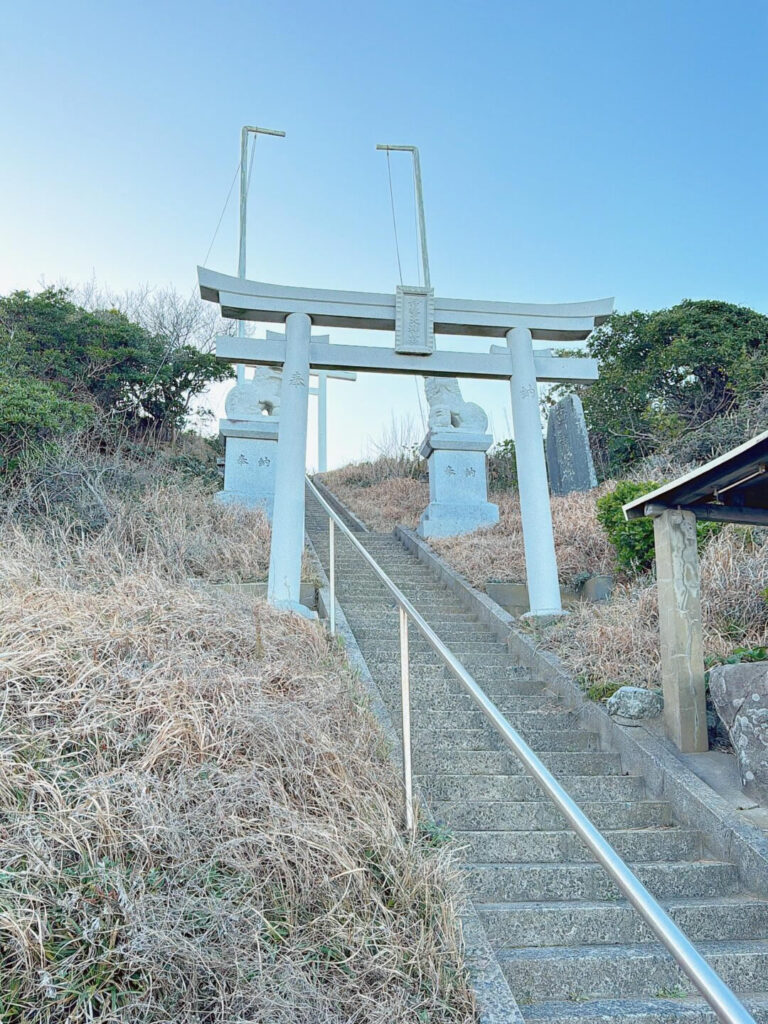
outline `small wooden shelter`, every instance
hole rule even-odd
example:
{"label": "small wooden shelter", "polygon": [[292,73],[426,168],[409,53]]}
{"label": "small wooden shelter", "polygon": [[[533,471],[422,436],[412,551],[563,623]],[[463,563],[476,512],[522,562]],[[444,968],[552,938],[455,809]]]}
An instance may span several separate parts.
{"label": "small wooden shelter", "polygon": [[768,526],[768,430],[749,441],[676,480],[634,500],[623,507],[627,521],[649,515],[653,518],[654,528],[661,642],[662,675],[667,733],[682,752],[705,751],[708,747],[705,696],[705,676],[703,652],[696,522],[700,520]]}

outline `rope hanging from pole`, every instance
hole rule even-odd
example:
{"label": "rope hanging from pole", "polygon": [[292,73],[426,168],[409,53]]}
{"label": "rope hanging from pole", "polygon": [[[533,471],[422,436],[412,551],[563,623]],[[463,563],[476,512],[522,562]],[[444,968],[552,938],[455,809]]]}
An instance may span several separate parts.
{"label": "rope hanging from pole", "polygon": [[258,137],[259,134],[253,133],[253,140],[251,146],[251,152],[249,162],[247,178],[246,193],[249,194],[250,190],[251,178],[253,170],[255,154],[255,148]]}
{"label": "rope hanging from pole", "polygon": [[400,284],[403,285],[403,280],[396,219],[396,213],[394,199],[390,155],[389,151],[387,151],[387,164],[389,188],[392,217],[398,269]]}
{"label": "rope hanging from pole", "polygon": [[202,265],[206,265],[220,228],[230,200],[241,165],[240,161],[238,161],[225,201],[210,243],[204,259]]}

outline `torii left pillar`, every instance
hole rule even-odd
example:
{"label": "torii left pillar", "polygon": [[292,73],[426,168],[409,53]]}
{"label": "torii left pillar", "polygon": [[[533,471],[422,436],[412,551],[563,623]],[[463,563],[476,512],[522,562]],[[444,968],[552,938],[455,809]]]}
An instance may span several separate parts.
{"label": "torii left pillar", "polygon": [[311,318],[304,313],[291,313],[286,320],[286,355],[283,370],[280,423],[268,585],[268,600],[272,606],[292,611],[307,617],[315,617],[300,601],[301,568],[304,545],[306,448],[310,362]]}

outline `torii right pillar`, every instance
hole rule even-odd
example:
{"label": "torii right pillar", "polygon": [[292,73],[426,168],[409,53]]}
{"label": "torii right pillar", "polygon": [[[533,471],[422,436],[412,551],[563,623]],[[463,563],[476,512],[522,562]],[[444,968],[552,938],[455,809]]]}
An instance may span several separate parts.
{"label": "torii right pillar", "polygon": [[550,500],[531,331],[527,328],[517,327],[507,332],[506,339],[511,359],[512,375],[510,382],[514,436],[530,610],[526,617],[543,618],[563,615],[554,542]]}

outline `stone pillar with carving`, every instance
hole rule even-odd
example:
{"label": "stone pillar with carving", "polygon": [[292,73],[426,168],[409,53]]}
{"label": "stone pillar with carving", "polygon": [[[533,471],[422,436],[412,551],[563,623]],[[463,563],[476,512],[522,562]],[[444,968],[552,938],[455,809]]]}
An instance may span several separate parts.
{"label": "stone pillar with carving", "polygon": [[424,538],[459,536],[497,523],[499,519],[498,507],[488,501],[487,488],[486,452],[492,443],[492,436],[487,433],[487,417],[481,406],[464,401],[456,378],[426,377],[425,390],[430,409],[429,430],[420,450],[421,455],[428,461],[430,489],[430,504],[422,515],[418,527],[418,534]]}
{"label": "stone pillar with carving", "polygon": [[252,379],[241,378],[227,395],[225,409],[227,417],[219,422],[220,434],[225,438],[225,456],[224,487],[215,497],[215,501],[253,507],[262,506],[271,520],[273,511],[278,444],[281,380],[281,371],[276,368],[257,366]]}

